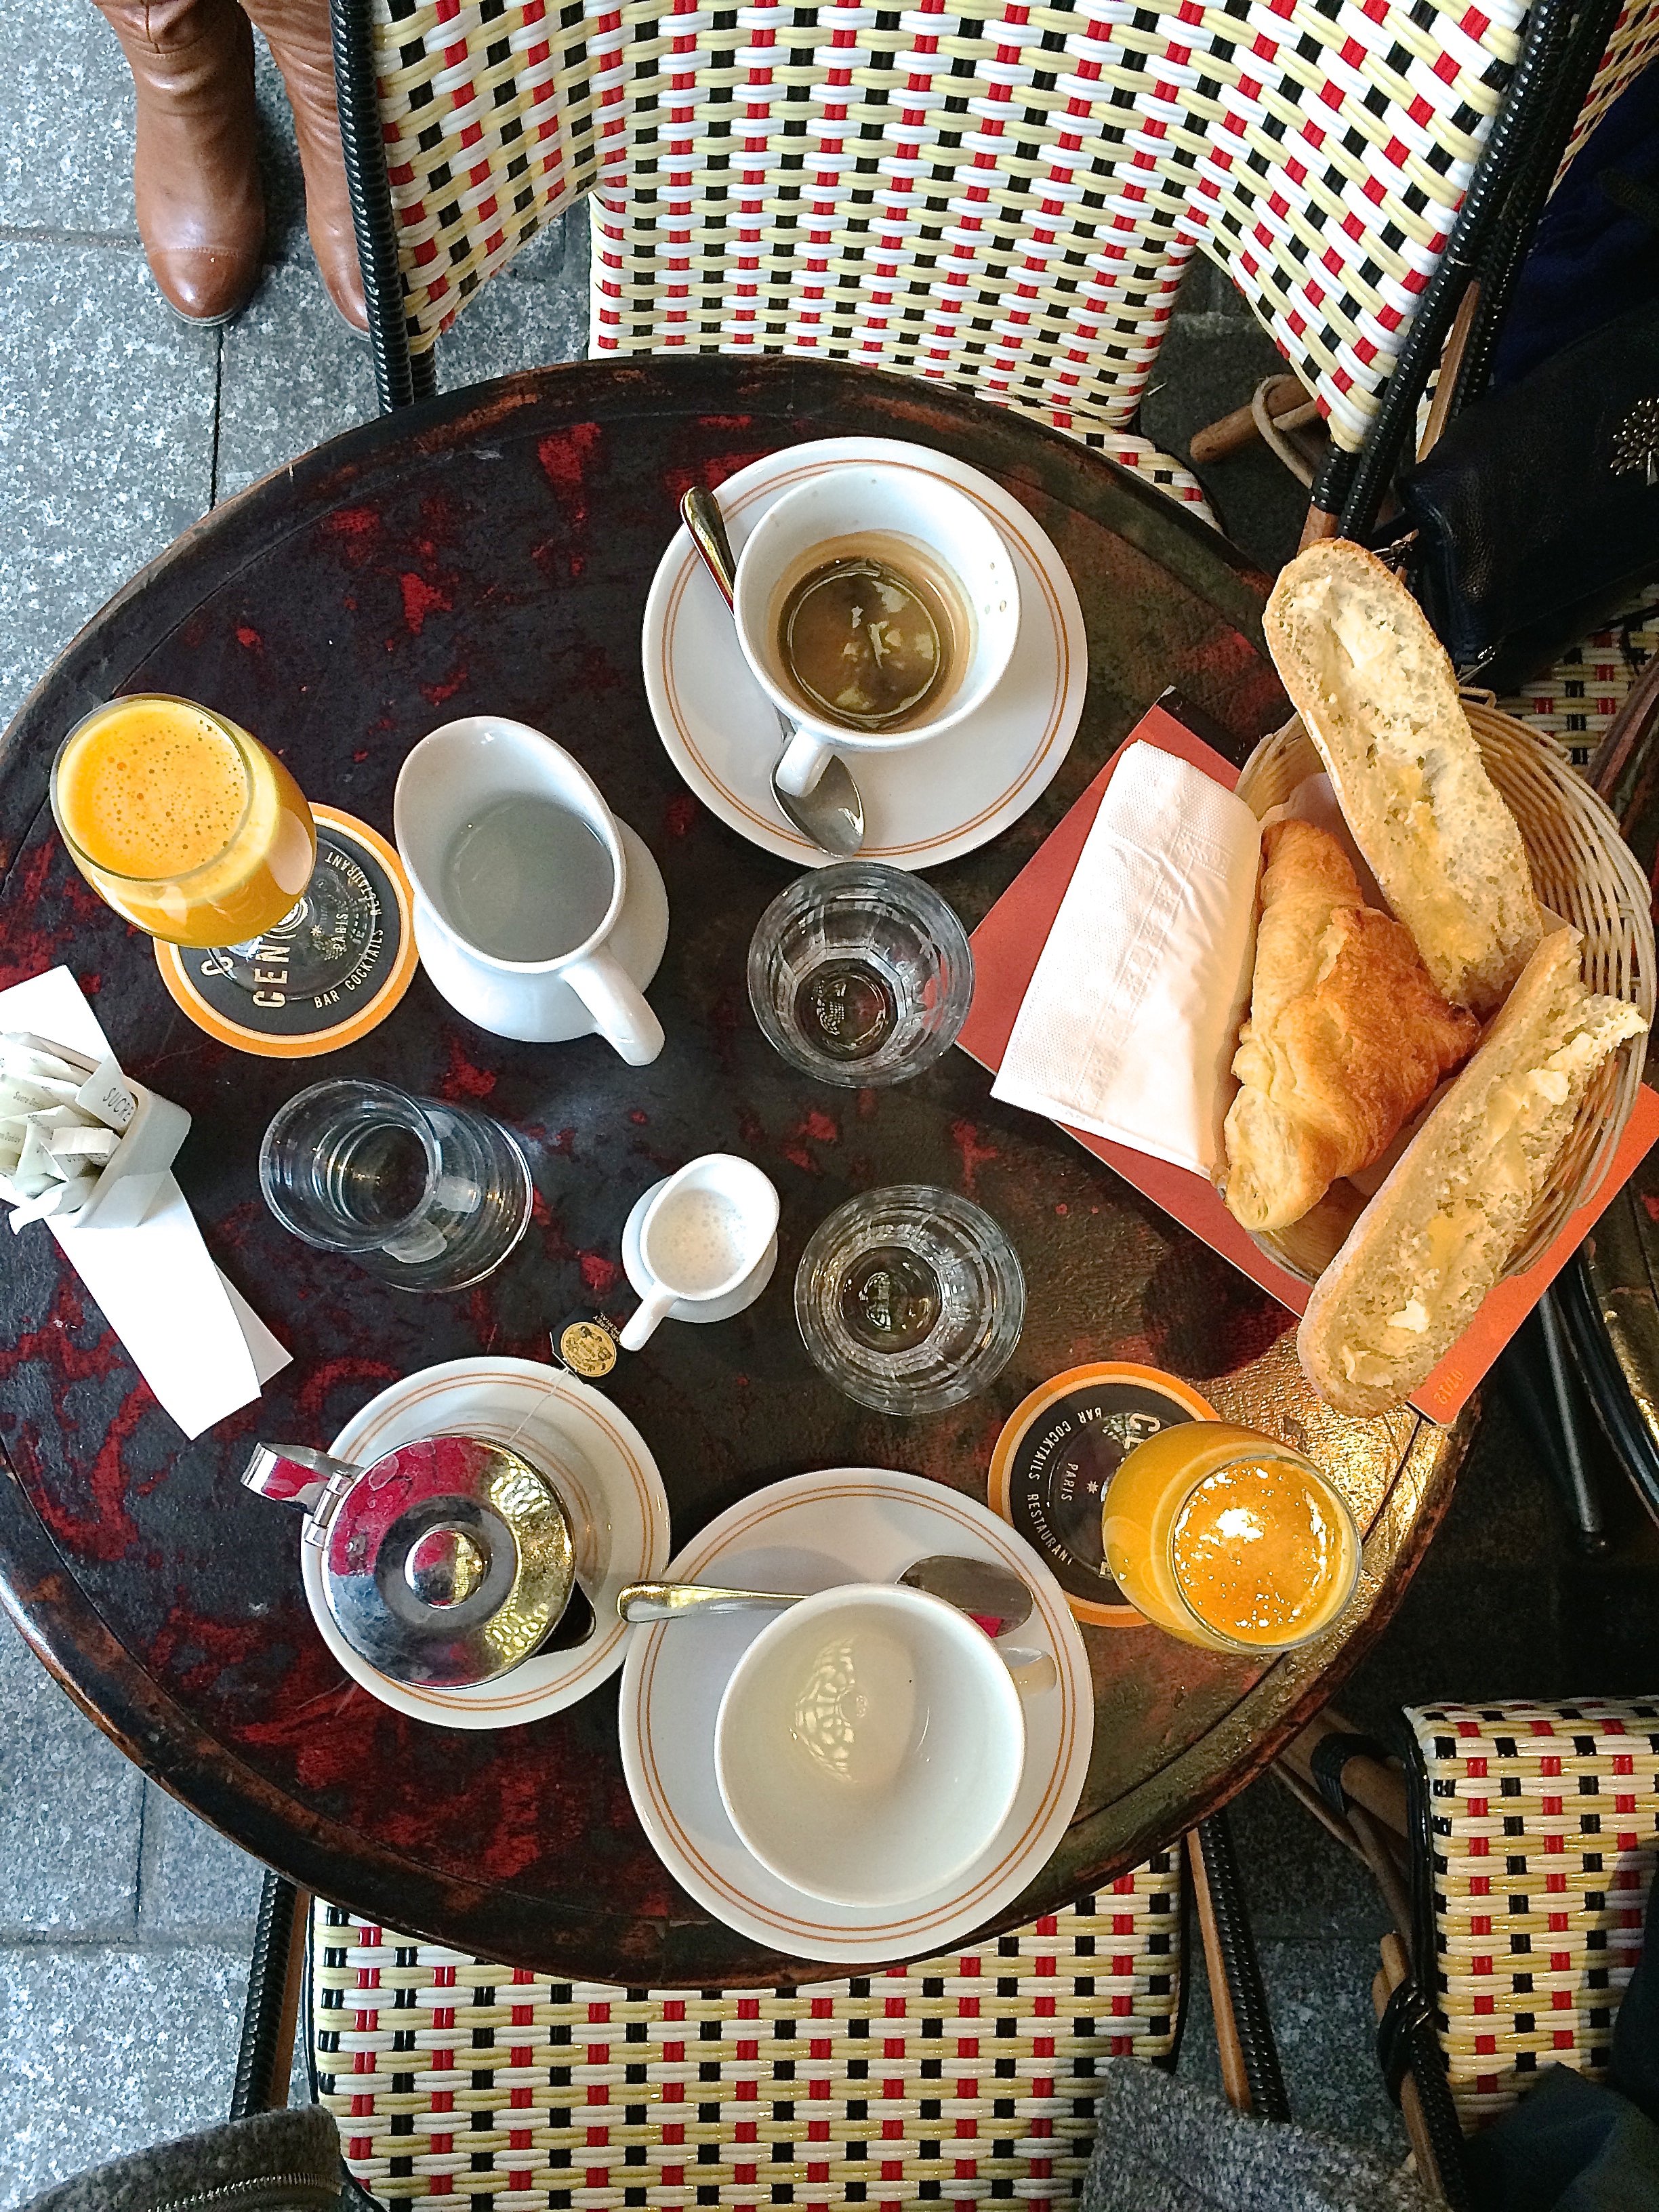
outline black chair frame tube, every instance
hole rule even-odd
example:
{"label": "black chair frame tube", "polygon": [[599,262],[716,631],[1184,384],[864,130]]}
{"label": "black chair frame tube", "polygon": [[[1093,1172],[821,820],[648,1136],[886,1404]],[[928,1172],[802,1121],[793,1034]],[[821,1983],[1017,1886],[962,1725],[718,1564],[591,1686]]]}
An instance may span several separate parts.
{"label": "black chair frame tube", "polygon": [[378,400],[381,412],[388,413],[431,394],[433,374],[429,354],[424,358],[426,390],[418,389],[404,311],[395,218],[385,156],[375,79],[371,0],[331,0],[331,38],[343,150],[366,302]]}
{"label": "black chair frame tube", "polygon": [[1254,2112],[1261,2118],[1288,2122],[1291,2113],[1271,2027],[1266,1995],[1245,1903],[1231,1828],[1224,1811],[1200,1820],[1196,1830],[1222,1964]]}
{"label": "black chair frame tube", "polygon": [[294,1884],[269,1869],[265,1874],[258,1912],[239,2055],[228,2118],[234,2120],[288,2106],[292,2026],[288,2001],[295,1942],[304,1937],[299,1913],[300,1893]]}

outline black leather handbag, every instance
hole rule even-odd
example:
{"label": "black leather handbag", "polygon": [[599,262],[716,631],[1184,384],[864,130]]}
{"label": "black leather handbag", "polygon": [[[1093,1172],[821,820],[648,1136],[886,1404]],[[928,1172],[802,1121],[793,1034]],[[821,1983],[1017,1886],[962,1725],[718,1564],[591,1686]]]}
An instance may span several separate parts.
{"label": "black leather handbag", "polygon": [[[1314,485],[1308,537],[1337,534],[1397,552],[1455,665],[1503,693],[1546,665],[1659,571],[1659,312],[1646,253],[1627,254],[1629,289],[1595,280],[1552,302],[1554,329],[1595,327],[1500,390],[1489,390],[1504,322],[1568,137],[1620,11],[1620,0],[1533,0],[1522,49],[1443,257],[1426,286],[1364,444],[1357,454],[1332,448]],[[1655,221],[1643,188],[1659,73],[1650,63],[1581,152],[1568,180],[1582,173],[1593,191],[1628,204],[1640,230]],[[1438,368],[1441,381],[1433,413],[1445,423],[1426,457],[1401,471],[1401,454],[1415,447],[1419,402]],[[1604,166],[1598,143],[1636,173],[1623,179]],[[1626,121],[1602,137],[1621,110]],[[1616,188],[1635,181],[1636,198]]]}
{"label": "black leather handbag", "polygon": [[1417,593],[1456,667],[1504,695],[1553,661],[1659,572],[1659,302],[1632,309],[1453,418],[1427,456],[1398,481],[1402,513],[1384,526],[1392,537],[1415,531],[1409,566]]}

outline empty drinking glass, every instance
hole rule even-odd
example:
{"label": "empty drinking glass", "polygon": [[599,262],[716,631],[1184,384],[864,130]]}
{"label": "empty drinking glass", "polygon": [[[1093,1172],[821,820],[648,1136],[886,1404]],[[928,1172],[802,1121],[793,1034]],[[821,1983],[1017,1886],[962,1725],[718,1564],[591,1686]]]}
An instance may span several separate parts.
{"label": "empty drinking glass", "polygon": [[260,1188],[273,1215],[297,1237],[315,1248],[347,1254],[374,1275],[411,1291],[451,1291],[471,1285],[495,1269],[516,1245],[530,1219],[533,1190],[527,1163],[515,1137],[500,1123],[472,1109],[409,1094],[391,1085],[360,1079],[337,1079],[313,1085],[287,1103],[271,1121],[260,1147]]}
{"label": "empty drinking glass", "polygon": [[795,1313],[807,1350],[817,1365],[847,1395],[886,1413],[908,1416],[957,1405],[987,1386],[1009,1361],[1023,1327],[1026,1291],[1018,1257],[1001,1229],[981,1207],[939,1188],[893,1186],[849,1200],[823,1221],[805,1249],[795,1279]]}
{"label": "empty drinking glass", "polygon": [[751,941],[748,963],[749,993],[759,1025],[776,1050],[794,1066],[823,1081],[847,1087],[892,1085],[914,1076],[936,1060],[954,1041],[966,1017],[973,991],[972,955],[963,926],[940,896],[913,874],[871,862],[855,861],[827,866],[799,878],[766,908]]}

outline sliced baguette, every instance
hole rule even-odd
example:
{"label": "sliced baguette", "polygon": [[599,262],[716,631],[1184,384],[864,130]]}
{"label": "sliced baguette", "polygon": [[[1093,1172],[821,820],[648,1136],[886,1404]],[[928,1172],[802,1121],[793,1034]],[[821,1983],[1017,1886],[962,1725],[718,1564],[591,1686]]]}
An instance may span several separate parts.
{"label": "sliced baguette", "polygon": [[1343,1412],[1368,1416],[1401,1406],[1464,1331],[1517,1246],[1572,1126],[1589,1079],[1613,1049],[1648,1026],[1633,1005],[1587,991],[1579,976],[1580,934],[1564,928],[1545,939],[1467,1067],[1449,1086],[1316,1285],[1297,1338],[1303,1369],[1319,1395]]}
{"label": "sliced baguette", "polygon": [[1518,825],[1486,772],[1460,702],[1451,663],[1415,601],[1390,570],[1367,550],[1343,540],[1314,544],[1283,569],[1263,612],[1264,634],[1276,667],[1329,774],[1346,823],[1395,915],[1408,928],[1433,981],[1451,1004],[1488,1016],[1501,1004],[1540,940],[1544,929]]}

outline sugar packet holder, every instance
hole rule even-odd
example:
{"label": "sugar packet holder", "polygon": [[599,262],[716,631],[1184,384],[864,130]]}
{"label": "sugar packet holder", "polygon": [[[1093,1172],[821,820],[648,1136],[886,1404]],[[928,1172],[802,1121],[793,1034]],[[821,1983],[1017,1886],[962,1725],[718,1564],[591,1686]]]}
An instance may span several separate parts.
{"label": "sugar packet holder", "polygon": [[149,1211],[191,1126],[190,1114],[125,1074],[111,1054],[99,1060],[28,1031],[0,1031],[0,1200],[10,1204],[13,1231],[36,1219],[73,1220],[78,1227],[131,1227],[141,1223]]}

